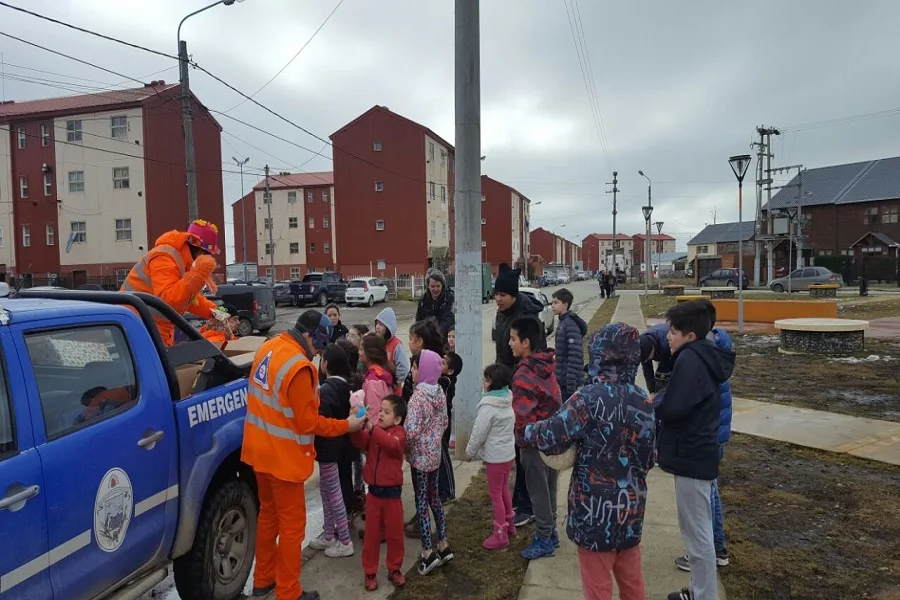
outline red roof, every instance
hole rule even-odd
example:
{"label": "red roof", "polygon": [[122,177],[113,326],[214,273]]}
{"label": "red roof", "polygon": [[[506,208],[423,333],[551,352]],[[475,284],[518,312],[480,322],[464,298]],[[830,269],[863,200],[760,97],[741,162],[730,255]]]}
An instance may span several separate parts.
{"label": "red roof", "polygon": [[138,106],[151,97],[174,88],[178,88],[178,84],[167,84],[163,81],[155,81],[140,88],[117,90],[90,94],[17,102],[13,101],[0,104],[0,121],[10,121],[19,118],[37,115],[51,115],[57,113],[66,113],[71,114],[80,112],[118,109],[128,106]]}
{"label": "red roof", "polygon": [[384,112],[393,117],[406,122],[425,132],[431,137],[443,145],[447,147],[450,153],[455,154],[455,150],[454,146],[435,133],[433,130],[421,124],[392,111],[386,106],[375,105],[371,108],[336,131],[329,137],[332,139],[337,135],[363,119],[373,112],[378,111]]}
{"label": "red roof", "polygon": [[[305,173],[281,174],[270,174],[269,181],[269,185],[270,189],[291,189],[311,187],[331,186],[334,185],[334,177],[333,172],[303,172]],[[254,190],[265,190],[265,180],[264,178],[254,186]]]}
{"label": "red roof", "polygon": [[[651,233],[651,240],[664,241],[675,241],[675,238],[667,234]],[[646,235],[642,233],[638,233],[631,237],[633,238],[642,239],[646,239]]]}
{"label": "red roof", "polygon": [[[612,234],[607,234],[591,233],[583,239],[594,238],[600,240],[612,240],[613,238]],[[632,237],[620,233],[616,233],[616,238],[621,241],[628,240]]]}

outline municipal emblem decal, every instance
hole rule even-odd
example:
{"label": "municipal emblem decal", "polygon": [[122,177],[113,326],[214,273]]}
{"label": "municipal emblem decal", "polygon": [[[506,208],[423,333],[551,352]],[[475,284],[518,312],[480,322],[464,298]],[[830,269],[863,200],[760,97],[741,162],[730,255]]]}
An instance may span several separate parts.
{"label": "municipal emblem decal", "polygon": [[114,552],[121,546],[124,541],[133,513],[133,490],[130,480],[125,472],[118,468],[112,468],[104,476],[98,489],[94,510],[94,534],[98,545],[104,552]]}
{"label": "municipal emblem decal", "polygon": [[253,374],[252,378],[255,383],[260,386],[263,390],[268,391],[270,389],[268,381],[270,360],[274,351],[270,351],[263,357]]}

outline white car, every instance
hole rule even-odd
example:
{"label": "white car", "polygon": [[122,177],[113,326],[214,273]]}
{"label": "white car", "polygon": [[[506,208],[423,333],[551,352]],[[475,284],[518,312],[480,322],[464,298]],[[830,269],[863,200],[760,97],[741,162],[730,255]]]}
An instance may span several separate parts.
{"label": "white car", "polygon": [[570,281],[569,275],[565,272],[561,272],[556,275],[556,283],[559,284],[568,284]]}
{"label": "white car", "polygon": [[356,304],[365,304],[372,307],[376,302],[386,302],[388,291],[387,287],[379,278],[369,277],[367,278],[355,278],[350,281],[347,286],[345,296],[345,301],[348,307]]}

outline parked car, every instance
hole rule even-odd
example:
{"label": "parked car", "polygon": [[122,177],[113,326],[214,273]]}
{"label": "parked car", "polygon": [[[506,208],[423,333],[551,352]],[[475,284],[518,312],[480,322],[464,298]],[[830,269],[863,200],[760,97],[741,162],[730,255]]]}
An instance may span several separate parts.
{"label": "parked car", "polygon": [[217,293],[213,296],[208,296],[212,301],[221,300],[224,304],[233,306],[239,319],[239,324],[237,332],[239,336],[250,336],[255,330],[265,335],[276,323],[276,309],[273,289],[267,286],[223,284],[219,286]]}
{"label": "parked car", "polygon": [[370,277],[364,278],[355,278],[349,281],[346,287],[345,294],[345,301],[348,307],[354,304],[366,304],[371,307],[377,302],[387,302],[388,287],[378,278]]}
{"label": "parked car", "polygon": [[307,273],[300,282],[295,281],[290,284],[291,293],[297,306],[304,306],[313,302],[322,308],[330,302],[344,302],[347,283],[339,273],[329,272],[322,273]]}
{"label": "parked car", "polygon": [[554,283],[558,285],[567,284],[571,281],[569,275],[565,272],[558,272],[555,277]]}
{"label": "parked car", "polygon": [[[150,310],[174,312],[155,296],[111,292],[23,289],[16,298],[3,298],[2,368],[0,372],[0,537],[4,551],[0,553],[3,598],[100,599],[142,597],[173,570],[178,596],[198,600],[237,600],[249,578],[254,552],[258,506],[254,473],[240,458],[252,353],[231,358],[206,342],[165,348],[155,331]],[[200,335],[180,319],[172,321],[196,341]],[[142,317],[122,307],[124,303],[136,309]]]}
{"label": "parked car", "polygon": [[576,281],[587,281],[590,277],[588,273],[584,271],[579,271],[576,276]]}
{"label": "parked car", "polygon": [[841,275],[834,273],[827,268],[814,266],[795,270],[787,276],[772,280],[769,285],[769,288],[776,293],[781,293],[787,290],[796,291],[805,291],[809,290],[809,286],[815,284],[836,284],[843,287],[843,280]]}
{"label": "parked car", "polygon": [[720,268],[700,279],[699,287],[737,287],[739,278],[742,280],[742,289],[747,289],[749,286],[749,279],[746,273],[741,270],[739,276],[739,270],[736,268]]}
{"label": "parked car", "polygon": [[274,300],[276,308],[279,304],[294,305],[294,300],[290,290],[290,281],[277,281],[272,288]]}

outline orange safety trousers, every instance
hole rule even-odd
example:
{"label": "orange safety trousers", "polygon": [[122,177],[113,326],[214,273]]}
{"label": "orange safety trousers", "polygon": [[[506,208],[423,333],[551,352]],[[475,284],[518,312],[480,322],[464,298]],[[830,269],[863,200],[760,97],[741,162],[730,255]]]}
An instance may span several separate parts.
{"label": "orange safety trousers", "polygon": [[280,480],[269,474],[256,472],[260,504],[260,510],[257,527],[256,556],[253,585],[262,589],[275,583],[275,600],[297,600],[302,592],[300,581],[302,557],[302,544],[304,540],[306,524],[305,484]]}

